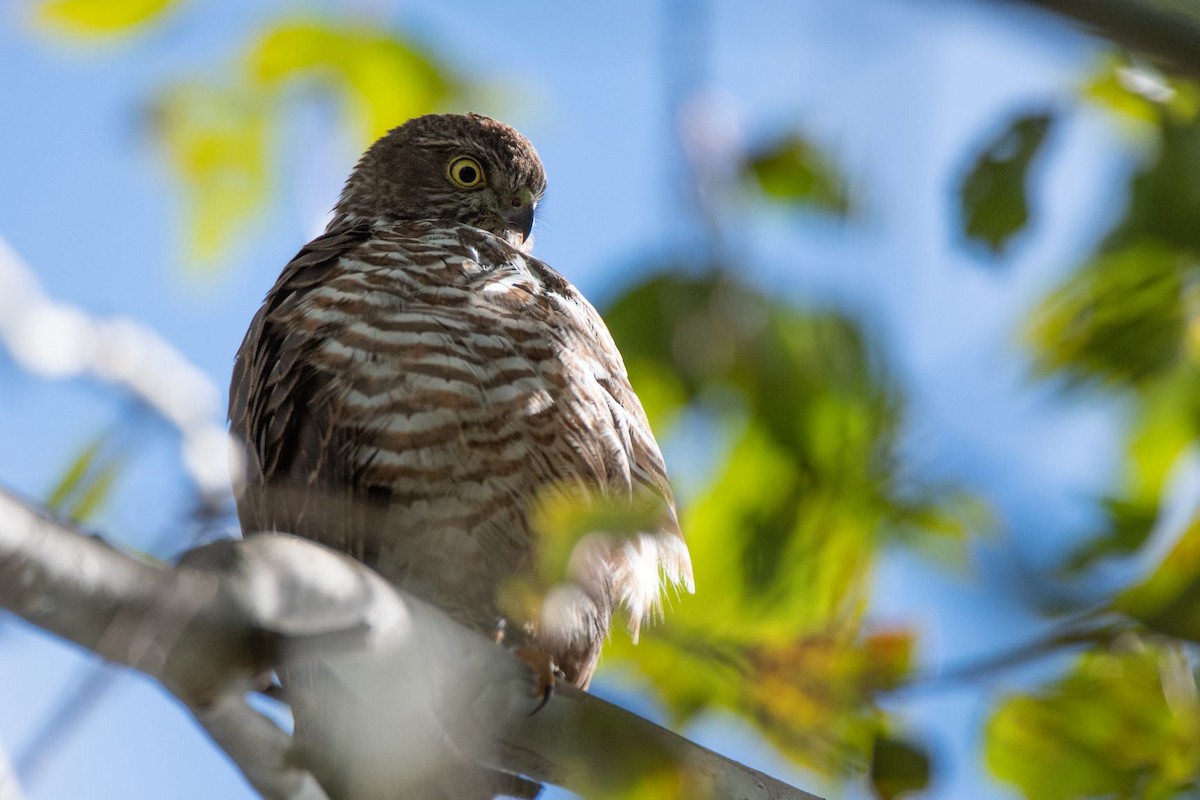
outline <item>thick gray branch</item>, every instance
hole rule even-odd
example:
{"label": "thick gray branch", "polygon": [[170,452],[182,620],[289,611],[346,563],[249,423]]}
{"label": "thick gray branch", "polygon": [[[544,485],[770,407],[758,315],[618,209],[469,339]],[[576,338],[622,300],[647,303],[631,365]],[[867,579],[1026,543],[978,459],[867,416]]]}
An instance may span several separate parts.
{"label": "thick gray branch", "polygon": [[[420,785],[479,763],[586,794],[617,792],[639,777],[654,774],[679,787],[679,797],[751,800],[812,800],[813,796],[724,758],[598,698],[562,686],[536,714],[529,673],[508,651],[457,625],[439,611],[396,590],[364,566],[306,540],[282,534],[262,534],[193,551],[175,569],[136,560],[0,490],[0,605],[45,629],[157,679],[187,705],[260,793],[273,798],[380,797],[380,789]],[[289,700],[306,734],[299,744],[249,707],[242,698],[273,667],[287,672]]]}

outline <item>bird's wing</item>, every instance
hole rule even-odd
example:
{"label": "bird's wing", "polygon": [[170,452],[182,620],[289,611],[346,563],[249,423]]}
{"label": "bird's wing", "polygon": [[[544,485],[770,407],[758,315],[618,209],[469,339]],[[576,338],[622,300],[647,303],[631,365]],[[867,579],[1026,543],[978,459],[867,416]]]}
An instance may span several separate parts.
{"label": "bird's wing", "polygon": [[230,393],[231,433],[244,448],[245,464],[244,487],[237,504],[243,531],[280,530],[305,535],[363,558],[363,543],[346,541],[347,537],[361,536],[362,526],[353,524],[360,503],[351,502],[349,460],[343,457],[347,443],[335,423],[338,413],[337,402],[312,355],[322,340],[300,326],[301,306],[307,294],[325,283],[338,270],[342,258],[364,243],[372,234],[368,226],[354,226],[330,231],[309,243],[289,262],[253,320],[236,358]]}

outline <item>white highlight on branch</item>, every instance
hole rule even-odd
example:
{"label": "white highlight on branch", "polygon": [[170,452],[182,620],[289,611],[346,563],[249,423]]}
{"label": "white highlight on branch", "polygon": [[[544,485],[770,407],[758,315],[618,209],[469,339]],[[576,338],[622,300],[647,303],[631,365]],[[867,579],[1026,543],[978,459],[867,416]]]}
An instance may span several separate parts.
{"label": "white highlight on branch", "polygon": [[31,373],[49,379],[92,377],[123,388],[181,431],[185,467],[200,491],[208,497],[229,492],[230,453],[237,453],[221,420],[224,406],[221,392],[205,373],[189,362],[180,352],[148,326],[127,318],[98,319],[77,308],[55,302],[46,295],[32,270],[0,236],[0,339],[18,365]]}

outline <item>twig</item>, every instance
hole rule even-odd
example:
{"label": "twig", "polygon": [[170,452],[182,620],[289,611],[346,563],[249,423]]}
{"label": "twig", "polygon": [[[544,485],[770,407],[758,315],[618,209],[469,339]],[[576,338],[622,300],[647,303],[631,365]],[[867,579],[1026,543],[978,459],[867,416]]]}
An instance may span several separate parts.
{"label": "twig", "polygon": [[1129,620],[1118,617],[1105,606],[1082,612],[1065,620],[1037,638],[1006,651],[983,657],[979,660],[916,676],[893,691],[902,692],[924,688],[943,687],[947,684],[964,683],[980,679],[1009,668],[1053,655],[1067,648],[1079,645],[1090,645],[1113,640],[1121,633],[1130,629],[1132,624]]}

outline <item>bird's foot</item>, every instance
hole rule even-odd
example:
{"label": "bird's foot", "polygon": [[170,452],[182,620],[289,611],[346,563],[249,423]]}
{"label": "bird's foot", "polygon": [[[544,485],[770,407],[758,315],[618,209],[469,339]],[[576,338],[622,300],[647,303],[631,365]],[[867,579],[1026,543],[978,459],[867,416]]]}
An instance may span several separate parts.
{"label": "bird's foot", "polygon": [[533,676],[532,696],[541,698],[539,704],[530,712],[531,716],[541,710],[549,701],[552,696],[557,678],[563,677],[563,673],[558,669],[550,655],[536,646],[528,645],[522,645],[512,649],[513,653],[530,668]]}

